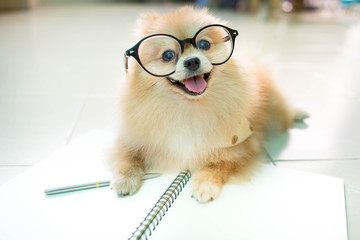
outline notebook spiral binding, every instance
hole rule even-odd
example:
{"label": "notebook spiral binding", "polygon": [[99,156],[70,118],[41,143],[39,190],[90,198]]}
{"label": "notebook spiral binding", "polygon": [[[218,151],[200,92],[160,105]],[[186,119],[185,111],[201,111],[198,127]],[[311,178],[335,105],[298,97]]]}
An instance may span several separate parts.
{"label": "notebook spiral binding", "polygon": [[180,172],[173,182],[171,184],[157,202],[144,219],[139,225],[133,233],[129,240],[143,240],[148,238],[165,215],[165,214],[172,205],[177,197],[180,193],[189,180],[191,176],[190,171],[186,170]]}

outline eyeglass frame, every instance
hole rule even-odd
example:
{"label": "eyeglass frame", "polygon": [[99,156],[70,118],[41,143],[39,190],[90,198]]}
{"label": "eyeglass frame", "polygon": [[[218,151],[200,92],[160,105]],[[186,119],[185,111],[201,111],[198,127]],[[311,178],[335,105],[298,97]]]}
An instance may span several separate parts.
{"label": "eyeglass frame", "polygon": [[160,75],[152,73],[145,68],[141,62],[140,58],[139,57],[138,50],[141,43],[149,38],[159,36],[169,37],[174,39],[175,40],[179,43],[181,49],[180,53],[182,54],[184,52],[185,46],[186,44],[190,44],[197,49],[196,42],[196,38],[199,34],[202,31],[207,28],[212,27],[221,27],[227,30],[231,37],[232,41],[232,49],[230,54],[228,58],[222,62],[220,63],[210,63],[213,65],[219,65],[223,64],[228,61],[231,57],[233,53],[235,45],[235,40],[238,35],[238,31],[230,28],[226,26],[219,24],[212,24],[203,27],[196,32],[193,38],[188,38],[180,40],[174,36],[173,36],[169,34],[154,34],[147,36],[142,39],[131,48],[125,51],[124,56],[125,69],[127,73],[128,67],[128,58],[130,57],[134,57],[135,59],[142,68],[148,73],[156,77],[165,77],[175,73],[176,69],[170,73],[168,74]]}

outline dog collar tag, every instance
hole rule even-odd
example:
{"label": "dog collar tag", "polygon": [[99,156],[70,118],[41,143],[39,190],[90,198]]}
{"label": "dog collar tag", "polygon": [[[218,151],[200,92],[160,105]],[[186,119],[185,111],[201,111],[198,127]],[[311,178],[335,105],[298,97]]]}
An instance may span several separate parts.
{"label": "dog collar tag", "polygon": [[231,125],[231,131],[226,134],[225,133],[225,138],[222,143],[221,142],[219,147],[225,148],[223,147],[230,147],[235,146],[241,143],[247,139],[253,132],[249,122],[247,118],[243,117],[237,121],[232,127]]}

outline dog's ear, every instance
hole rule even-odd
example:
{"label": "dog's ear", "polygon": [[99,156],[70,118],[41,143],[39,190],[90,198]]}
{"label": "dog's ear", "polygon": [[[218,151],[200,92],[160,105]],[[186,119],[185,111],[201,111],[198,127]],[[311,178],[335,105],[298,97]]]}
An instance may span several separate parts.
{"label": "dog's ear", "polygon": [[160,15],[157,13],[145,13],[140,15],[140,20],[139,20],[141,24],[151,24],[158,19]]}
{"label": "dog's ear", "polygon": [[141,14],[138,20],[138,28],[140,31],[139,35],[147,35],[147,32],[151,31],[151,30],[156,23],[159,18],[160,18],[160,14],[156,13],[144,13],[146,14]]}

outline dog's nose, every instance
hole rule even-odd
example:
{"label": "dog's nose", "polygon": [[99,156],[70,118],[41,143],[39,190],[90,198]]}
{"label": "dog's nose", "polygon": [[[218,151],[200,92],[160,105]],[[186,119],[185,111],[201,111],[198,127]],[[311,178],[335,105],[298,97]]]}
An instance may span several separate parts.
{"label": "dog's nose", "polygon": [[200,66],[200,62],[201,63],[199,58],[197,57],[191,57],[193,58],[189,58],[184,61],[184,67],[188,69],[189,70],[193,71],[197,70]]}

